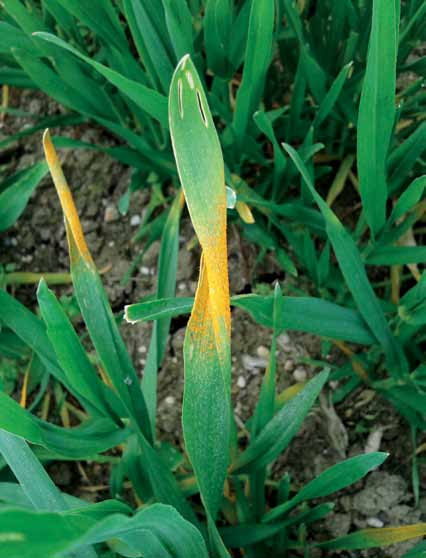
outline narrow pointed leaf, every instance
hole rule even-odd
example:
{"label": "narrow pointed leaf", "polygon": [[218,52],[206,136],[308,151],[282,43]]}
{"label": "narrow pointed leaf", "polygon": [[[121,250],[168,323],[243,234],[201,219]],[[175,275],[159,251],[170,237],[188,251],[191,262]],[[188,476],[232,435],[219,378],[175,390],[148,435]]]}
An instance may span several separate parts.
{"label": "narrow pointed leaf", "polygon": [[27,444],[23,439],[13,435],[3,430],[0,430],[0,453],[3,455],[18,481],[20,486],[31,504],[35,509],[49,511],[60,511],[68,508],[65,500],[60,491],[49,477],[45,470]]}
{"label": "narrow pointed leaf", "polygon": [[422,198],[426,189],[426,174],[415,179],[404,191],[398,199],[394,207],[389,220],[391,224],[397,221],[407,212],[413,209],[414,207]]}
{"label": "narrow pointed leaf", "polygon": [[96,453],[108,450],[122,443],[129,433],[124,429],[119,428],[109,419],[100,419],[88,421],[80,426],[72,428],[64,428],[48,423],[37,418],[4,393],[0,391],[0,427],[10,433],[18,436],[30,442],[44,447],[59,455],[80,459],[88,458]]}
{"label": "narrow pointed leaf", "polygon": [[[180,217],[184,202],[183,193],[179,191],[171,207],[163,230],[158,265],[158,278],[157,295],[159,299],[175,295],[176,281],[177,261],[179,245],[179,227]],[[157,373],[164,356],[171,322],[171,316],[166,316],[154,323],[142,383],[142,387],[147,403],[154,439],[156,428],[157,394]]]}
{"label": "narrow pointed leaf", "polygon": [[[282,311],[278,318],[278,328],[307,332],[324,337],[334,338],[367,345],[375,344],[377,341],[359,312],[328,301],[313,297],[299,297],[283,296]],[[191,312],[193,305],[193,298],[184,297],[180,298],[160,299],[125,306],[125,319],[131,323],[161,319],[167,317],[175,317]],[[273,327],[273,298],[269,296],[262,296],[254,294],[231,296],[231,305],[243,309],[249,313],[257,323],[267,327]]]}
{"label": "narrow pointed leaf", "polygon": [[318,128],[334,108],[335,104],[339,97],[349,73],[354,63],[350,62],[342,68],[337,77],[336,77],[326,95],[320,105],[316,116],[313,123],[314,128]]}
{"label": "narrow pointed leaf", "polygon": [[195,472],[203,501],[211,517],[215,518],[222,500],[223,488],[229,458],[228,454],[230,431],[230,309],[227,262],[226,229],[226,198],[223,160],[220,145],[200,79],[190,58],[185,56],[176,68],[170,88],[169,113],[171,136],[179,175],[192,222],[202,248],[201,270],[194,305],[188,325],[184,343],[185,379],[183,414],[183,429],[187,451]]}
{"label": "narrow pointed leaf", "polygon": [[238,90],[233,124],[238,141],[242,142],[252,116],[257,109],[265,84],[266,73],[269,66],[272,54],[272,47],[275,6],[273,0],[252,1],[250,16],[244,67],[241,85]]}
{"label": "narrow pointed leaf", "polygon": [[42,178],[47,174],[47,167],[45,163],[41,162],[30,167],[23,172],[18,174],[14,180],[12,176],[9,186],[0,194],[0,232],[5,230],[14,224],[24,210],[30,197]]}
{"label": "narrow pointed leaf", "polygon": [[258,469],[267,465],[274,461],[278,456],[288,445],[299,429],[304,419],[313,405],[328,377],[328,372],[322,372],[316,376],[292,399],[273,417],[249,446],[237,459],[232,466],[232,472],[236,472],[241,473]]}
{"label": "narrow pointed leaf", "polygon": [[51,558],[80,550],[84,545],[108,542],[115,549],[118,541],[124,543],[125,547],[117,547],[118,554],[122,555],[121,548],[126,556],[141,556],[142,551],[144,558],[207,558],[208,554],[203,538],[197,529],[184,519],[171,507],[157,504],[141,510],[131,517],[116,513],[99,521],[87,514],[88,508],[84,507],[84,513],[80,514],[73,510],[59,514],[38,512],[13,508],[0,511],[0,539],[2,543],[2,552],[10,558],[21,558],[28,555],[29,545],[31,545],[31,558]]}
{"label": "narrow pointed leaf", "polygon": [[37,296],[41,313],[47,326],[47,334],[55,350],[58,359],[63,369],[68,381],[78,393],[84,396],[90,403],[93,410],[99,414],[106,417],[115,415],[117,422],[120,415],[122,408],[114,392],[109,389],[102,381],[90,361],[77,335],[67,317],[64,310],[52,292],[48,288],[46,283],[43,279],[38,286]]}
{"label": "narrow pointed leaf", "polygon": [[315,545],[330,550],[353,550],[379,547],[403,542],[426,535],[426,523],[419,523],[417,524],[407,525],[399,527],[373,528],[360,530],[360,531],[322,543]]}
{"label": "narrow pointed leaf", "polygon": [[361,314],[384,350],[389,368],[399,375],[405,375],[408,371],[408,364],[399,342],[393,335],[387,322],[382,309],[369,281],[359,252],[353,239],[343,226],[334,213],[316,191],[309,174],[303,162],[297,152],[289,144],[283,144],[283,148],[287,151],[303,178],[326,221],[326,230],[340,266],[343,275]]}
{"label": "narrow pointed leaf", "polygon": [[64,213],[70,256],[72,278],[78,302],[92,340],[100,359],[103,368],[109,378],[135,427],[145,434],[148,440],[152,440],[152,435],[146,403],[140,388],[138,379],[119,331],[100,278],[86,243],[72,195],[64,176],[48,131],[46,131],[43,138],[44,147],[46,158]]}
{"label": "narrow pointed leaf", "polygon": [[325,497],[346,487],[358,481],[371,471],[381,465],[389,455],[382,452],[372,452],[372,453],[356,456],[343,461],[327,469],[302,488],[296,495],[296,496],[287,502],[278,506],[267,513],[264,519],[267,522],[275,520],[289,511],[298,504],[311,499]]}
{"label": "narrow pointed leaf", "polygon": [[367,65],[359,108],[357,146],[358,167],[361,195],[365,216],[373,234],[377,234],[385,223],[385,214],[388,191],[386,176],[386,162],[395,116],[396,64],[397,57],[399,16],[397,6],[400,0],[373,0],[373,20],[368,52]]}
{"label": "narrow pointed leaf", "polygon": [[40,38],[52,43],[70,52],[94,68],[109,81],[138,105],[143,110],[148,114],[158,120],[163,126],[167,127],[167,101],[165,97],[156,91],[146,86],[132,80],[88,57],[61,39],[49,33],[40,32],[35,34]]}

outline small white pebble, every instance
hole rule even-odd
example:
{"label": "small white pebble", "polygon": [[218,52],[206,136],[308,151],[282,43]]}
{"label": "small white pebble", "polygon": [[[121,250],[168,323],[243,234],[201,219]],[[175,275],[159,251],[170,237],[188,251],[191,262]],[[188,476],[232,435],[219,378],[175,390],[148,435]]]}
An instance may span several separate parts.
{"label": "small white pebble", "polygon": [[284,370],[287,372],[288,372],[292,371],[294,367],[294,363],[293,360],[289,359],[285,362],[284,366]]}
{"label": "small white pebble", "polygon": [[138,215],[133,215],[130,220],[130,225],[134,227],[140,225],[141,221],[141,217]]}
{"label": "small white pebble", "polygon": [[117,221],[119,217],[118,211],[114,205],[108,205],[105,210],[104,217],[104,221],[107,223]]}
{"label": "small white pebble", "polygon": [[277,339],[281,345],[289,345],[291,341],[289,335],[286,333],[281,333],[283,334],[279,335]]}
{"label": "small white pebble", "polygon": [[268,360],[264,358],[259,357],[255,357],[247,354],[243,354],[241,358],[243,366],[246,370],[254,370],[257,368],[265,368],[268,364]]}
{"label": "small white pebble", "polygon": [[143,366],[146,364],[146,359],[142,359],[144,358],[140,359],[139,360],[139,364]]}
{"label": "small white pebble", "polygon": [[243,376],[239,376],[237,380],[237,386],[240,388],[245,388],[246,386],[246,380]]}
{"label": "small white pebble", "polygon": [[140,345],[142,346],[139,346],[137,350],[138,350],[139,353],[146,353],[147,349],[145,345]]}
{"label": "small white pebble", "polygon": [[175,403],[175,399],[174,397],[170,395],[165,398],[165,400],[164,400],[167,405],[173,405]]}
{"label": "small white pebble", "polygon": [[256,350],[257,354],[259,357],[268,358],[269,356],[269,352],[268,348],[262,345],[256,348],[258,349]]}
{"label": "small white pebble", "polygon": [[108,243],[109,248],[110,247],[113,247],[115,244],[114,240],[110,240]]}
{"label": "small white pebble", "polygon": [[172,361],[175,365],[178,361],[177,357],[172,357],[171,361]]}
{"label": "small white pebble", "polygon": [[150,269],[146,266],[141,266],[140,268],[140,272],[141,274],[146,276],[150,275]]}
{"label": "small white pebble", "polygon": [[177,285],[178,291],[182,292],[185,291],[186,287],[185,283],[178,283],[178,287]]}
{"label": "small white pebble", "polygon": [[373,517],[369,518],[368,517],[367,522],[368,526],[375,528],[382,528],[384,525],[383,520],[382,522],[379,518]]}
{"label": "small white pebble", "polygon": [[294,370],[293,375],[294,379],[298,382],[305,382],[307,378],[307,374],[305,369],[303,367],[299,366]]}

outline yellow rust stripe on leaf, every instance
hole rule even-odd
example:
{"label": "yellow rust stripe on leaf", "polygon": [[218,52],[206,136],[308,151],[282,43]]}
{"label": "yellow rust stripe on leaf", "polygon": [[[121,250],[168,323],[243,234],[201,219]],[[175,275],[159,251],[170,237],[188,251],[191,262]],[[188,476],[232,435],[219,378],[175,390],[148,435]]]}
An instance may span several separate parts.
{"label": "yellow rust stripe on leaf", "polygon": [[369,529],[364,531],[367,539],[368,540],[377,544],[378,545],[386,545],[399,543],[408,540],[426,535],[426,523],[420,523],[399,527],[392,527],[377,529]]}
{"label": "yellow rust stripe on leaf", "polygon": [[[201,340],[200,345],[207,345],[208,341],[211,337],[211,332],[212,324],[210,319],[208,319],[210,312],[209,288],[205,264],[205,260],[202,253],[200,265],[200,273],[195,296],[194,303],[187,328],[188,337],[194,340]],[[192,355],[194,345],[191,343],[190,358],[192,361],[193,353]]]}
{"label": "yellow rust stripe on leaf", "polygon": [[[193,310],[194,316],[202,304],[206,305],[218,352],[224,354],[227,348],[220,345],[229,344],[225,337],[230,335],[230,303],[227,263],[226,222],[226,195],[223,158],[218,137],[203,88],[195,67],[189,56],[185,56],[179,63],[172,80],[169,102],[170,125],[172,144],[182,187],[191,219],[202,249],[204,272],[200,274],[199,285]],[[198,321],[195,316],[192,322],[193,330],[198,329]]]}
{"label": "yellow rust stripe on leaf", "polygon": [[318,544],[319,547],[330,549],[343,550],[351,550],[371,548],[385,546],[399,543],[424,536],[426,535],[426,522],[396,527],[374,528],[363,529],[345,536]]}
{"label": "yellow rust stripe on leaf", "polygon": [[80,255],[88,264],[93,265],[93,261],[86,242],[84,236],[77,210],[69,187],[66,180],[48,129],[46,129],[43,136],[43,145],[45,156],[61,205],[67,225],[67,231],[72,235],[72,239]]}
{"label": "yellow rust stripe on leaf", "polygon": [[[188,326],[188,332],[200,337],[206,341],[206,351],[215,350],[223,367],[226,367],[229,349],[231,324],[229,287],[226,251],[226,234],[223,239],[219,239],[219,245],[206,247],[202,253],[199,279],[192,312]],[[210,330],[212,330],[214,341],[212,346],[207,342],[212,336]]]}
{"label": "yellow rust stripe on leaf", "polygon": [[[203,247],[203,257],[207,276],[209,296],[209,304],[211,309],[213,324],[215,330],[223,324],[227,332],[230,333],[230,301],[227,256],[226,227],[222,228],[214,246]],[[224,209],[225,218],[226,214]]]}

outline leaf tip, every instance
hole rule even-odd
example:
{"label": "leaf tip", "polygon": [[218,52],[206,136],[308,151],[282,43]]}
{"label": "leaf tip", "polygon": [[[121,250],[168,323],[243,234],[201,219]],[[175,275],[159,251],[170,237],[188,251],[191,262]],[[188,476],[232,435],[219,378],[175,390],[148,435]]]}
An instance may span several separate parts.
{"label": "leaf tip", "polygon": [[132,320],[129,315],[129,310],[131,307],[131,305],[125,305],[124,310],[124,320],[128,323],[133,324],[137,323],[138,320]]}
{"label": "leaf tip", "polygon": [[56,153],[52,142],[49,128],[46,128],[43,133],[42,139],[44,152],[45,154],[46,159],[49,165],[53,162],[56,156]]}
{"label": "leaf tip", "polygon": [[37,295],[37,297],[41,294],[46,291],[47,285],[46,281],[43,276],[41,278],[38,284],[36,293]]}
{"label": "leaf tip", "polygon": [[91,267],[94,266],[88,247],[85,240],[78,214],[72,195],[66,180],[48,128],[43,132],[43,146],[46,160],[61,204],[65,219],[70,248],[74,242],[79,254]]}
{"label": "leaf tip", "polygon": [[185,69],[187,62],[191,60],[190,54],[188,53],[186,53],[181,59],[178,64],[177,67],[177,69],[184,70],[186,70]]}
{"label": "leaf tip", "polygon": [[243,201],[239,200],[237,200],[235,204],[235,208],[243,222],[247,224],[254,224],[255,220],[251,210],[249,206]]}

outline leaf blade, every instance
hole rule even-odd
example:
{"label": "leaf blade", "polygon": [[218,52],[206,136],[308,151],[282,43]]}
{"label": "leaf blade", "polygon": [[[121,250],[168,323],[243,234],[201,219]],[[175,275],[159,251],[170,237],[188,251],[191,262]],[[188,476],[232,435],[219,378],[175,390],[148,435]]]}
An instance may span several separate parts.
{"label": "leaf blade", "polygon": [[358,120],[357,149],[361,197],[366,218],[373,235],[377,234],[385,223],[386,202],[388,195],[388,189],[386,177],[386,162],[393,126],[395,114],[396,67],[398,40],[397,30],[399,23],[399,17],[396,0],[374,0],[372,28],[369,45],[366,72],[361,97]]}
{"label": "leaf blade", "polygon": [[185,385],[182,419],[186,447],[197,478],[203,502],[211,518],[215,519],[222,500],[223,488],[227,470],[230,433],[230,317],[226,238],[226,200],[223,159],[219,142],[200,79],[192,62],[188,56],[182,59],[175,70],[170,88],[169,105],[170,130],[175,157],[182,186],[192,222],[202,248],[201,270],[193,309],[186,333],[184,345]]}

